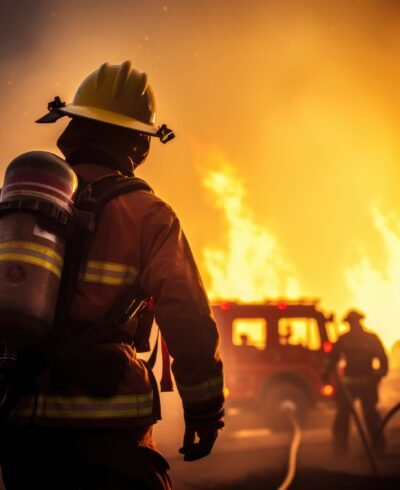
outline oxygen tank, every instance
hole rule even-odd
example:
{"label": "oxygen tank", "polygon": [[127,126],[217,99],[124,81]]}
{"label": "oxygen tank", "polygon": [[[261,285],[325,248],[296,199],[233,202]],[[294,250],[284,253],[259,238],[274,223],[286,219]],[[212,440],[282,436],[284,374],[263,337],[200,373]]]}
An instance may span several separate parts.
{"label": "oxygen tank", "polygon": [[78,184],[77,175],[59,156],[43,151],[34,151],[20,155],[9,164],[6,171],[0,198],[0,342],[18,348],[36,346],[48,336],[51,331],[57,304],[66,247],[65,228],[73,214],[73,202]]}

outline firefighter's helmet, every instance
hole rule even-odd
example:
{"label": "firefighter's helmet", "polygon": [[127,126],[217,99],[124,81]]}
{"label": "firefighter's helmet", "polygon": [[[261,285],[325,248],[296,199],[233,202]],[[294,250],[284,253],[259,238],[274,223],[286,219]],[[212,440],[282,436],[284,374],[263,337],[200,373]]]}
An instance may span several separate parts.
{"label": "firefighter's helmet", "polygon": [[107,63],[102,64],[99,69],[90,74],[80,85],[72,102],[67,104],[57,97],[47,105],[50,112],[36,121],[40,123],[51,123],[66,115],[72,117],[81,117],[120,127],[127,128],[146,135],[159,137],[164,144],[174,137],[174,132],[165,125],[159,127],[155,125],[155,103],[153,91],[149,85],[147,75],[133,68],[130,61],[126,61],[120,65],[111,65]]}
{"label": "firefighter's helmet", "polygon": [[358,324],[361,320],[365,318],[365,314],[360,311],[355,309],[352,309],[347,312],[347,314],[343,317],[342,321],[350,324],[354,324],[354,323]]}

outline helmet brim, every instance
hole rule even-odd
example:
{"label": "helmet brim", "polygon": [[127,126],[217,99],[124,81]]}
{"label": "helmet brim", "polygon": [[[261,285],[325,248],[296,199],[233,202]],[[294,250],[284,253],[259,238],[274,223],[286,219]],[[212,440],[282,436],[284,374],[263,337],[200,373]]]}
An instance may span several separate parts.
{"label": "helmet brim", "polygon": [[55,110],[52,110],[40,118],[35,121],[37,123],[53,123],[57,121],[59,119],[65,116],[67,114],[62,114]]}
{"label": "helmet brim", "polygon": [[354,322],[358,322],[364,319],[365,319],[365,315],[362,313],[353,311],[349,313],[342,318],[342,322],[350,323]]}
{"label": "helmet brim", "polygon": [[69,104],[64,107],[53,110],[36,121],[38,123],[52,123],[65,116],[85,118],[128,129],[150,136],[158,136],[159,127],[141,122],[130,117],[104,110],[88,106],[80,106]]}

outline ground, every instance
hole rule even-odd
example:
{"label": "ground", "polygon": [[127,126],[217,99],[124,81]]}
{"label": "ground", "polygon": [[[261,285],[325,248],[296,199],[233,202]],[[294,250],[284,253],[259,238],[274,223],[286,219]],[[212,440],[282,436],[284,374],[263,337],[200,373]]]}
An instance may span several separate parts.
{"label": "ground", "polygon": [[[180,444],[183,428],[178,419],[179,409],[178,404],[175,410],[169,410],[165,415],[165,419],[156,430],[160,450],[165,454],[171,465],[171,475],[175,490],[276,490],[286,475],[291,434],[287,433],[273,434],[265,427],[261,417],[248,412],[228,409],[226,428],[221,433],[214,451],[209,457],[197,462],[184,463],[176,451]],[[311,415],[309,425],[304,429],[298,459],[296,477],[290,489],[314,490],[348,489],[371,489],[398,490],[400,486],[400,414],[395,415],[387,429],[388,447],[387,456],[378,460],[379,476],[374,476],[357,432],[353,427],[352,436],[352,448],[350,456],[339,460],[334,457],[331,450],[331,427],[334,411],[333,407],[316,411]],[[387,412],[394,400],[387,398],[385,404],[380,407],[383,414]]]}
{"label": "ground", "polygon": [[[289,447],[292,437],[291,433],[273,433],[266,428],[261,415],[231,408],[227,408],[226,426],[221,432],[213,452],[210,456],[199,461],[189,463],[183,462],[178,450],[182,442],[183,426],[181,403],[176,393],[162,393],[162,399],[164,418],[155,428],[155,435],[159,449],[170,463],[174,490],[276,490],[284,479],[287,471]],[[380,476],[374,476],[357,433],[353,427],[351,453],[348,457],[339,460],[333,456],[331,449],[331,426],[334,413],[334,407],[326,408],[312,412],[307,428],[303,430],[295,479],[289,490],[332,490],[338,488],[356,490],[396,490],[400,489],[400,412],[393,418],[387,429],[388,448],[387,455],[378,461]],[[384,415],[400,398],[398,392],[398,379],[385,390],[380,409]],[[0,490],[4,489],[0,482]]]}

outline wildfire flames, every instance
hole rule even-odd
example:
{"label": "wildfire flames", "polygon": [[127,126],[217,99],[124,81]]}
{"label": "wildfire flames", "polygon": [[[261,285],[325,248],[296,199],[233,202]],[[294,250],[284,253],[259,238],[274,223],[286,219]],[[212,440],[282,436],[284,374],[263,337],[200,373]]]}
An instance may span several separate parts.
{"label": "wildfire flames", "polygon": [[[204,186],[214,195],[214,203],[222,212],[227,224],[226,245],[219,248],[207,246],[204,251],[205,267],[211,279],[208,291],[211,300],[231,300],[245,302],[259,302],[279,297],[298,298],[301,292],[298,281],[293,272],[294,268],[287,259],[279,246],[278,239],[262,224],[256,222],[253,212],[246,203],[246,189],[230,164],[220,155],[213,155],[214,168],[207,173],[204,179]],[[400,219],[395,220],[390,226],[387,218],[375,207],[372,211],[374,228],[381,236],[386,254],[386,263],[384,268],[377,268],[367,255],[362,256],[358,263],[349,267],[344,273],[344,282],[343,287],[347,286],[350,292],[349,303],[364,310],[367,316],[366,325],[378,333],[388,349],[399,338],[398,319],[398,296],[400,289]]]}
{"label": "wildfire flames", "polygon": [[[130,58],[136,68],[147,73],[158,103],[157,125],[167,121],[178,135],[172,145],[152,145],[150,162],[138,168],[138,175],[155,187],[157,194],[173,206],[183,223],[195,255],[204,254],[203,275],[211,298],[251,302],[274,298],[319,297],[323,306],[340,318],[350,306],[366,311],[366,325],[381,334],[388,348],[398,336],[397,299],[400,253],[399,226],[376,211],[371,222],[368,213],[369,202],[379,202],[383,209],[400,213],[399,196],[400,125],[398,95],[400,75],[396,58],[400,45],[399,2],[374,0],[331,2],[270,1],[238,2],[190,2],[176,1],[165,6],[158,2],[96,1],[81,2],[78,21],[74,2],[22,1],[30,15],[21,15],[21,2],[0,2],[2,68],[0,75],[3,123],[0,132],[0,171],[17,155],[36,148],[58,153],[55,143],[67,120],[44,126],[33,124],[56,94],[68,103],[85,76],[105,62],[120,63]],[[199,208],[193,212],[191,203],[201,202],[197,176],[193,173],[197,157],[210,145],[217,145],[221,154],[213,156],[203,181],[218,213],[218,224]],[[355,240],[365,242],[367,252],[354,260],[348,257],[356,248]],[[60,32],[67,32],[74,25],[74,33],[66,44]],[[221,155],[236,155],[231,163]],[[183,184],[177,189],[177,175]],[[44,66],[42,60],[55,60]]]}
{"label": "wildfire flames", "polygon": [[391,347],[400,336],[398,302],[400,287],[400,218],[390,219],[382,214],[378,208],[372,208],[373,224],[376,231],[381,237],[385,253],[385,262],[383,267],[374,265],[374,261],[369,256],[364,254],[357,263],[346,271],[346,281],[353,295],[355,303],[363,307],[367,315],[366,324],[379,334],[387,347]]}
{"label": "wildfire flames", "polygon": [[204,180],[204,186],[213,193],[216,199],[215,204],[224,214],[228,227],[228,234],[226,247],[220,248],[207,247],[204,251],[205,265],[211,277],[211,284],[208,290],[210,299],[226,299],[247,302],[252,301],[256,302],[279,297],[285,297],[289,298],[298,297],[299,291],[298,282],[293,274],[291,266],[280,249],[276,237],[264,226],[256,222],[252,212],[246,204],[246,191],[244,185],[236,175],[231,165],[219,155],[215,155],[215,159],[218,163],[217,169],[209,171]]}

